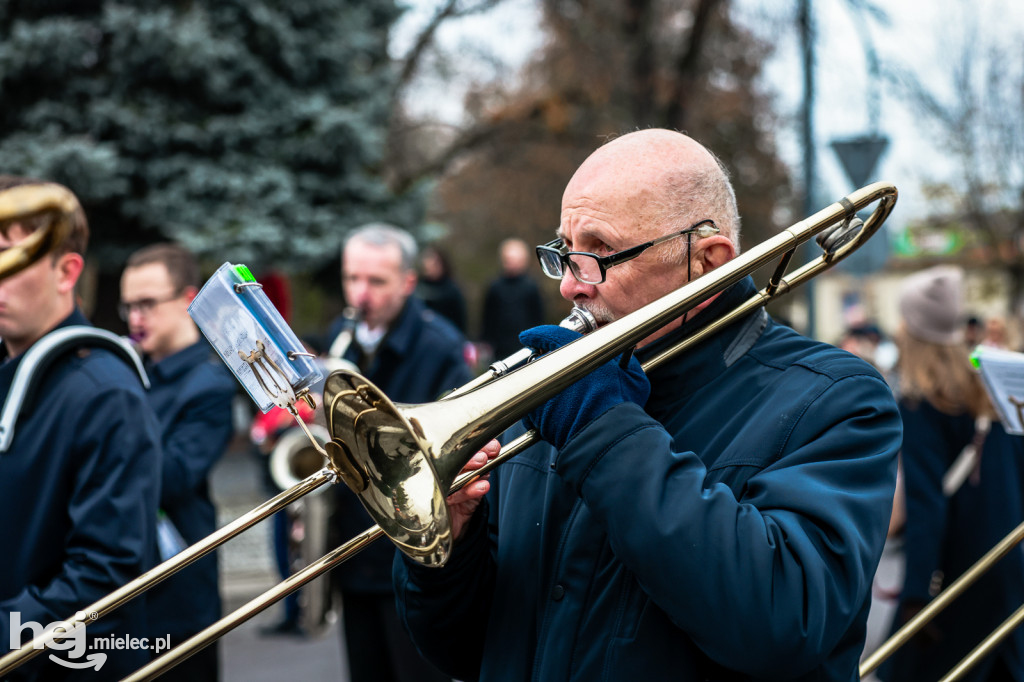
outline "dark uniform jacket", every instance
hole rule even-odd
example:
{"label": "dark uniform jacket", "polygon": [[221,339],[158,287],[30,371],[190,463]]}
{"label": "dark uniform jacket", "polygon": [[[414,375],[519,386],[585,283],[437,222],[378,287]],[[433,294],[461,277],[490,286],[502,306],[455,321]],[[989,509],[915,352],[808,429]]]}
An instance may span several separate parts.
{"label": "dark uniform jacket", "polygon": [[[151,384],[148,400],[160,423],[163,448],[162,481],[160,506],[189,546],[214,532],[217,526],[215,509],[210,497],[208,478],[211,470],[224,452],[233,434],[232,404],[238,385],[232,374],[213,352],[206,338],[156,363],[145,361]],[[158,585],[150,595],[151,627],[153,636],[170,636],[172,645],[176,645],[218,619],[221,613],[216,554],[211,554]]]}
{"label": "dark uniform jacket", "polygon": [[[801,336],[758,312],[718,333],[650,373],[652,392],[646,408],[624,402],[593,420],[559,452],[542,443],[492,473],[492,488],[445,568],[426,568],[401,557],[395,563],[396,592],[401,615],[423,653],[447,673],[465,680],[752,680],[756,679],[855,680],[864,640],[872,580],[884,543],[893,497],[901,426],[891,392],[877,372],[855,356]],[[723,294],[688,326],[701,325],[755,293],[749,278]],[[687,326],[644,350],[652,351],[687,333]]]}
{"label": "dark uniform jacket", "polygon": [[[952,496],[945,496],[941,481],[966,444],[974,437],[974,419],[967,414],[952,416],[941,413],[927,401],[913,403],[904,399],[899,405],[906,433],[902,452],[906,498],[906,524],[904,528],[905,580],[899,613],[905,605],[920,608],[961,575],[1024,519],[1024,438],[1007,434],[1000,423],[994,422],[982,448],[980,464]],[[1024,602],[1024,558],[1018,548],[1000,560],[920,634],[899,649],[878,673],[886,680],[940,679]],[[998,650],[1005,666],[1018,681],[1024,680],[1024,629],[1016,628]],[[986,680],[997,657],[988,655],[963,678],[969,680]],[[897,617],[894,628],[902,623]]]}
{"label": "dark uniform jacket", "polygon": [[[355,341],[344,358],[357,363],[362,373],[393,401],[405,403],[421,403],[436,400],[442,393],[468,382],[473,375],[463,358],[463,338],[448,321],[426,308],[418,299],[410,298],[381,342],[371,362],[366,366]],[[389,541],[378,541],[333,571],[332,576],[342,590],[380,594],[391,594],[391,565],[396,550]],[[341,483],[336,486],[336,521],[333,525],[338,531],[338,544],[369,528],[374,522],[365,511],[356,495]]]}
{"label": "dark uniform jacket", "polygon": [[[154,531],[159,490],[160,444],[157,425],[135,370],[109,350],[88,347],[63,354],[38,380],[38,392],[22,409],[11,448],[0,454],[0,596],[0,654],[9,651],[11,612],[18,612],[22,624],[30,620],[44,625],[73,617],[78,610],[102,598],[156,563]],[[145,649],[123,650],[100,647],[108,657],[99,672],[91,668],[78,671],[48,661],[45,653],[15,672],[15,676],[36,669],[43,680],[63,679],[64,675],[90,680],[118,679],[148,662],[151,653]],[[138,597],[85,628],[89,644],[96,636],[145,637],[144,598]],[[0,396],[6,397],[22,357],[7,360],[4,348],[0,366]],[[77,310],[57,327],[89,324]],[[87,656],[71,657],[72,650],[53,652],[63,660],[82,664]]]}

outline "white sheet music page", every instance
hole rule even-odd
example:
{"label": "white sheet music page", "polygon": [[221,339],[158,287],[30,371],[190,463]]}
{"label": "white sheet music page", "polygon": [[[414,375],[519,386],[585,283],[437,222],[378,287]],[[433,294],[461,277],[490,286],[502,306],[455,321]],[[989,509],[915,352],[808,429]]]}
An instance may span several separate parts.
{"label": "white sheet music page", "polygon": [[1024,353],[1020,353],[986,346],[978,346],[972,354],[972,363],[979,369],[989,395],[1000,417],[1006,432],[1015,435],[1024,435]]}

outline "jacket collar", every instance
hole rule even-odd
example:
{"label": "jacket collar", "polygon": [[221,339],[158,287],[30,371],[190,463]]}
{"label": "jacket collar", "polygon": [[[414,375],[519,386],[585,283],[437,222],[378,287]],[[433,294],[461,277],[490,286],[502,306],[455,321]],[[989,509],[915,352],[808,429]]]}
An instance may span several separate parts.
{"label": "jacket collar", "polygon": [[145,367],[148,374],[161,383],[169,383],[188,373],[208,359],[210,354],[210,347],[206,339],[201,337],[197,342],[157,362],[153,362],[147,357],[145,361]]}
{"label": "jacket collar", "polygon": [[398,356],[404,356],[414,344],[418,328],[416,322],[424,308],[423,302],[411,295],[407,300],[401,311],[382,341],[380,348],[376,354],[378,356],[386,349],[389,354],[394,354]]}
{"label": "jacket collar", "polygon": [[[12,360],[8,356],[6,344],[0,343],[0,397],[5,396],[10,389],[14,376],[23,354]],[[69,316],[65,318],[52,329],[46,333],[50,333],[55,330],[74,325],[92,326],[82,312],[76,307]]]}
{"label": "jacket collar", "polygon": [[[684,398],[712,381],[753,345],[767,322],[766,313],[758,310],[723,329],[649,373],[652,385],[651,404],[665,399],[675,401]],[[710,305],[677,329],[637,352],[638,358],[642,361],[671,346],[710,324],[755,294],[757,290],[749,275],[725,291]]]}

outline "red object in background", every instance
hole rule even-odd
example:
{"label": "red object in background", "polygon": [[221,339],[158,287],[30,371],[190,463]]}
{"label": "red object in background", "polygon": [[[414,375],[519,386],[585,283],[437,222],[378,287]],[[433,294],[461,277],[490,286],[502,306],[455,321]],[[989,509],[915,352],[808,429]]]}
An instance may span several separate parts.
{"label": "red object in background", "polygon": [[[257,446],[267,443],[268,439],[272,442],[276,440],[280,434],[294,424],[294,417],[289,411],[279,407],[275,407],[265,413],[260,412],[253,418],[249,432],[250,441]],[[299,399],[296,404],[300,418],[306,423],[312,423],[315,417],[315,410],[304,401]]]}
{"label": "red object in background", "polygon": [[474,343],[466,341],[463,346],[463,356],[466,363],[472,368],[476,370],[480,361],[480,354],[477,347]]}
{"label": "red object in background", "polygon": [[284,274],[276,271],[270,271],[262,274],[256,279],[263,287],[264,292],[286,322],[290,322],[291,306],[290,282]]}

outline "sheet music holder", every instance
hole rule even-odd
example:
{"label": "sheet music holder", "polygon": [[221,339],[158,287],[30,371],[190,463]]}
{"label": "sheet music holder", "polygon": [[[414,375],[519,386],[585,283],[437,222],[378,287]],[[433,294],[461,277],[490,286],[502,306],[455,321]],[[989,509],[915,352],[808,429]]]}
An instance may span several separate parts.
{"label": "sheet music holder", "polygon": [[988,393],[1006,432],[1015,435],[1024,435],[1024,353],[1020,353],[987,346],[978,346],[971,356],[972,364],[979,370]]}
{"label": "sheet music holder", "polygon": [[204,285],[188,308],[188,312],[221,358],[242,384],[261,411],[265,413],[277,405],[295,413],[295,401],[308,395],[324,378],[316,357],[307,351],[276,309],[246,266],[224,263]]}

